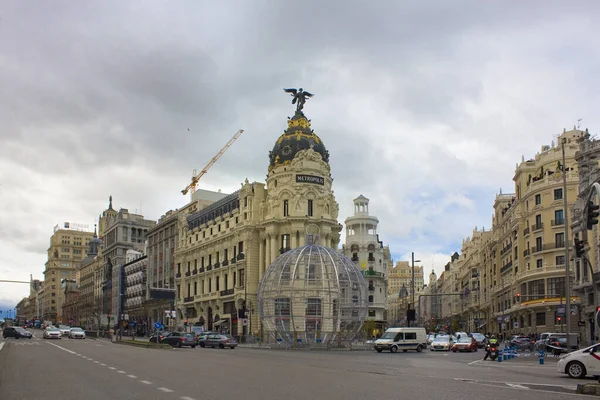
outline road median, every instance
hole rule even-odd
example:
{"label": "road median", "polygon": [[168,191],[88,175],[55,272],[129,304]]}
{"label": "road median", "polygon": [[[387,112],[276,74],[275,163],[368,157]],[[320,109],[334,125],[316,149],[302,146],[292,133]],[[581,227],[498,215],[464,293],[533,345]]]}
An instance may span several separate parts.
{"label": "road median", "polygon": [[124,340],[120,340],[112,343],[136,347],[155,349],[172,349],[173,347],[167,344],[159,344],[148,342],[140,341]]}

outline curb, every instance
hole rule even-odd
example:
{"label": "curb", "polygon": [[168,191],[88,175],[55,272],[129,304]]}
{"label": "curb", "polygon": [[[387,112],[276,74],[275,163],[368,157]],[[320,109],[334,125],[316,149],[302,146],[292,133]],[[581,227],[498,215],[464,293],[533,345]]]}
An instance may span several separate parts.
{"label": "curb", "polygon": [[157,344],[147,342],[145,343],[130,342],[124,341],[118,341],[114,342],[110,342],[112,343],[120,345],[124,345],[134,347],[144,348],[155,349],[173,349],[173,347],[169,345]]}

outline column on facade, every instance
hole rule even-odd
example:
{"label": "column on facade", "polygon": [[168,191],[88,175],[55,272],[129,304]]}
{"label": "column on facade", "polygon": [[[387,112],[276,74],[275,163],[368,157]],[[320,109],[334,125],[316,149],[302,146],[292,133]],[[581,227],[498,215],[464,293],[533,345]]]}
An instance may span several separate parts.
{"label": "column on facade", "polygon": [[295,231],[290,234],[291,240],[291,248],[293,249],[298,247],[297,238],[296,232]]}
{"label": "column on facade", "polygon": [[266,235],[265,244],[265,265],[264,267],[266,272],[266,268],[271,264],[271,249],[270,251],[271,246],[270,235]]}
{"label": "column on facade", "polygon": [[259,240],[259,283],[266,269],[265,265],[264,248],[264,241],[261,237]]}
{"label": "column on facade", "polygon": [[277,257],[277,253],[278,249],[277,242],[277,235],[272,235],[270,239],[271,241],[271,247],[270,245],[271,251],[271,264]]}

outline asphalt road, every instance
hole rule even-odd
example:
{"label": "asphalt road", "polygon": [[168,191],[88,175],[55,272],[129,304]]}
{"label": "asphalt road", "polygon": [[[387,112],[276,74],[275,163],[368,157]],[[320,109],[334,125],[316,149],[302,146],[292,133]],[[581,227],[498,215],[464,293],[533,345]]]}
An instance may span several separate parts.
{"label": "asphalt road", "polygon": [[251,400],[288,399],[345,399],[396,399],[408,397],[412,400],[447,399],[540,399],[573,399],[575,385],[582,382],[572,380],[557,373],[552,359],[541,367],[534,356],[500,363],[480,361],[484,352],[459,354],[433,352],[392,354],[369,351],[342,351],[268,350],[241,348],[232,350],[189,348],[167,350],[145,349],[115,344],[102,340],[40,340],[36,338],[0,341],[0,387],[0,400],[38,399],[85,400],[124,399],[168,400],[235,399]]}

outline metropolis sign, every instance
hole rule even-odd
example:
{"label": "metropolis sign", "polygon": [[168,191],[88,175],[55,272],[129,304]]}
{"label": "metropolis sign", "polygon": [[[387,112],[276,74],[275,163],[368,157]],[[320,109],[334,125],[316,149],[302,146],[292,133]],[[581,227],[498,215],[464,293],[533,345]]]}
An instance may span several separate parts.
{"label": "metropolis sign", "polygon": [[322,177],[310,175],[296,175],[296,183],[308,183],[320,185],[324,185],[324,178]]}

